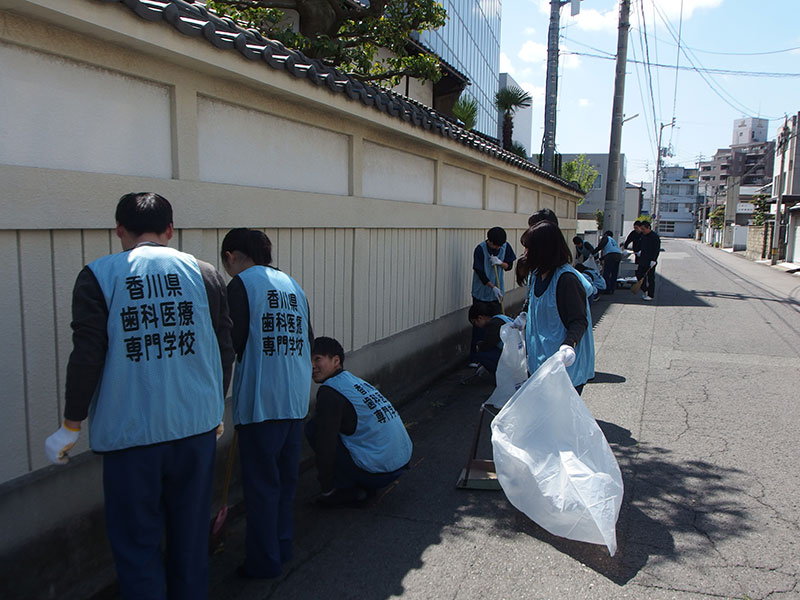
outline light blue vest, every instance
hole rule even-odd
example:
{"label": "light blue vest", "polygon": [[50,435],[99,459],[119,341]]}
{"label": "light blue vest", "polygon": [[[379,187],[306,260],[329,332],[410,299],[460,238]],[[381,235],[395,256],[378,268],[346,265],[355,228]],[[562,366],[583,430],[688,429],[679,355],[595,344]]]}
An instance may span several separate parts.
{"label": "light blue vest", "polygon": [[618,243],[613,237],[609,236],[605,245],[603,249],[603,256],[610,254],[615,254],[613,253],[622,254]]}
{"label": "light blue vest", "polygon": [[108,348],[101,380],[90,406],[90,445],[94,451],[104,452],[174,440],[210,431],[222,421],[224,404],[220,351],[210,316],[207,291],[196,259],[192,256],[164,246],[146,244],[128,251],[100,258],[87,265],[98,281],[108,308]]}
{"label": "light blue vest", "polygon": [[304,418],[308,412],[311,378],[310,346],[308,341],[309,317],[306,295],[300,286],[288,275],[274,268],[255,265],[238,274],[246,290],[250,314],[249,332],[241,362],[236,365],[233,389],[233,420],[235,425],[257,423],[269,420]]}
{"label": "light blue vest", "polygon": [[[479,245],[483,252],[484,262],[483,269],[490,282],[499,288],[504,295],[504,270],[498,266],[495,273],[495,266],[491,264],[490,259],[489,249],[485,241]],[[473,269],[472,295],[475,299],[486,302],[491,302],[497,300],[491,288],[487,285],[482,283],[476,272]],[[506,251],[508,246],[506,241],[498,250],[497,257],[504,262]],[[499,275],[499,281],[495,274]]]}
{"label": "light blue vest", "polygon": [[[573,272],[582,283],[585,289],[591,289],[591,284],[569,265],[563,265],[556,270],[548,287],[540,297],[536,297],[531,285],[527,317],[526,337],[529,373],[533,374],[548,358],[557,352],[565,337],[566,329],[561,321],[557,308],[556,293],[558,280],[564,272]],[[589,296],[587,291],[586,306],[588,325],[584,334],[575,349],[576,355],[576,362],[566,369],[574,386],[583,384],[594,376],[594,346],[591,314],[588,300]],[[536,277],[535,271],[531,276]]]}
{"label": "light blue vest", "polygon": [[326,380],[322,385],[330,387],[340,393],[349,401],[356,411],[357,421],[355,432],[351,435],[339,435],[357,466],[370,473],[389,473],[402,467],[409,462],[412,452],[412,443],[401,419],[389,401],[373,386],[347,371],[343,371]]}

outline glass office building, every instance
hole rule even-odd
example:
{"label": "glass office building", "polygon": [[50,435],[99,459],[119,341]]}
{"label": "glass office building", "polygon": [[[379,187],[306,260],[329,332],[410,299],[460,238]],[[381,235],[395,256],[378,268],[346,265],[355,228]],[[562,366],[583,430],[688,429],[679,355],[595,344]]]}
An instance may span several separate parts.
{"label": "glass office building", "polygon": [[429,47],[443,59],[467,76],[472,83],[464,92],[476,98],[479,105],[478,123],[476,128],[479,132],[495,137],[497,130],[497,112],[494,106],[494,97],[499,88],[499,73],[501,6],[500,0],[440,0],[448,15],[447,24],[435,31],[425,31],[420,37],[420,41]]}

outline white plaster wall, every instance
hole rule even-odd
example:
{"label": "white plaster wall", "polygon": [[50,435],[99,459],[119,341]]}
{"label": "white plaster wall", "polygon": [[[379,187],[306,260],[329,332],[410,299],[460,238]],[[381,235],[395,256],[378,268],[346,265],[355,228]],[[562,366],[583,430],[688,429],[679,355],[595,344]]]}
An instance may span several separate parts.
{"label": "white plaster wall", "polygon": [[298,191],[348,195],[349,136],[207,98],[199,97],[198,102],[198,130],[199,176],[202,181]]}
{"label": "white plaster wall", "polygon": [[441,201],[442,205],[476,208],[483,208],[483,176],[479,174],[451,165],[443,165],[441,169],[442,180]]}
{"label": "white plaster wall", "polygon": [[367,197],[430,204],[434,203],[435,165],[434,160],[365,141],[363,145],[363,195]]}
{"label": "white plaster wall", "polygon": [[536,191],[520,185],[518,193],[518,212],[525,214],[530,215],[539,210],[539,193]]}
{"label": "white plaster wall", "polygon": [[168,178],[172,176],[170,110],[170,96],[168,88],[99,68],[7,44],[0,44],[0,163],[47,168]]}
{"label": "white plaster wall", "polygon": [[515,187],[513,184],[490,177],[489,184],[489,188],[488,209],[509,212],[514,212]]}

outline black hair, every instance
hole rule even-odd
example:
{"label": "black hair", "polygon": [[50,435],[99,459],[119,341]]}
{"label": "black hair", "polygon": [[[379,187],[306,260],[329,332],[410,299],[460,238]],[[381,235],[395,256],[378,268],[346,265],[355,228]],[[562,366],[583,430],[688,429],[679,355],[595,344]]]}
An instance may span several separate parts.
{"label": "black hair", "polygon": [[609,230],[608,230],[604,232],[604,236],[605,235],[609,237],[613,238],[613,231]]}
{"label": "black hair", "polygon": [[640,225],[640,226],[645,227],[648,229],[652,229],[652,226],[650,222],[645,220],[643,220]]}
{"label": "black hair", "polygon": [[581,237],[577,236],[576,236],[572,238],[573,245],[574,244],[583,243],[583,239]]}
{"label": "black hair", "polygon": [[132,234],[139,236],[145,233],[163,234],[173,222],[173,214],[171,204],[163,197],[158,194],[149,192],[131,193],[122,196],[117,205],[115,215],[116,221]]}
{"label": "black hair", "polygon": [[238,251],[253,260],[254,264],[265,266],[270,265],[272,261],[271,251],[272,247],[271,241],[262,231],[245,228],[236,228],[229,231],[223,240],[221,248],[221,256],[224,260],[226,252],[231,252]]}
{"label": "black hair", "polygon": [[328,337],[316,337],[313,343],[311,351],[311,356],[318,355],[330,357],[338,356],[340,360],[340,365],[344,365],[344,351],[342,346],[336,339]]}
{"label": "black hair", "polygon": [[499,227],[494,227],[489,229],[487,233],[487,239],[494,244],[498,246],[502,245],[506,242],[507,238],[506,232],[503,228]]}
{"label": "black hair", "polygon": [[641,226],[643,222],[642,220],[637,220],[632,224],[635,226]]}
{"label": "black hair", "polygon": [[540,222],[527,230],[521,237],[521,244],[526,250],[526,254],[517,261],[516,274],[516,280],[519,285],[524,285],[529,274],[534,271],[541,273],[551,273],[560,266],[571,262],[572,254],[559,228],[550,222]]}
{"label": "black hair", "polygon": [[496,303],[490,303],[479,301],[475,301],[468,311],[468,318],[470,322],[474,321],[478,316],[484,316],[493,317],[501,312]]}
{"label": "black hair", "polygon": [[547,208],[543,208],[534,213],[529,217],[528,222],[528,226],[531,227],[538,223],[542,221],[547,221],[559,226],[558,219],[555,213],[551,209]]}

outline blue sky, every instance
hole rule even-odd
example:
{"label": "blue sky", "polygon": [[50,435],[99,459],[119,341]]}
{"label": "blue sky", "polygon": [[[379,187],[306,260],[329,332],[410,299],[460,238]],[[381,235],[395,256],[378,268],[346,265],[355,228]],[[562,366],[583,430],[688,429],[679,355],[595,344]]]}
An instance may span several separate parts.
{"label": "blue sky", "polygon": [[[773,54],[745,55],[800,47],[800,1],[794,0],[632,0],[628,59],[643,60],[643,29],[646,33],[651,63],[670,65],[674,68],[651,68],[652,78],[648,78],[644,66],[628,63],[625,93],[625,116],[640,115],[623,126],[622,149],[628,161],[627,178],[630,182],[652,181],[655,164],[658,128],[675,116],[676,127],[663,129],[662,147],[671,145],[674,156],[666,159],[667,163],[694,166],[701,153],[706,159],[731,143],[733,120],[746,116],[770,118],[770,136],[772,140],[785,115],[800,112],[800,78],[753,77],[728,74],[708,74],[717,95],[696,71],[678,70],[676,93],[677,44],[666,23],[677,33],[696,65],[708,69],[800,73],[800,49]],[[615,62],[566,52],[613,56],[617,48],[618,3],[614,0],[582,0],[579,16],[571,17],[569,4],[561,9],[560,69],[556,146],[561,153],[608,153]],[[532,153],[538,153],[543,131],[543,110],[549,6],[549,0],[502,0],[501,71],[509,72],[533,97]],[[679,65],[691,66],[685,54],[681,53]],[[654,102],[649,99],[651,80]]]}

